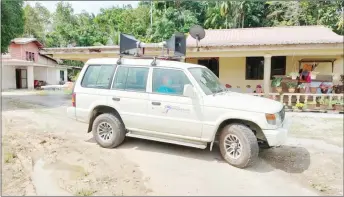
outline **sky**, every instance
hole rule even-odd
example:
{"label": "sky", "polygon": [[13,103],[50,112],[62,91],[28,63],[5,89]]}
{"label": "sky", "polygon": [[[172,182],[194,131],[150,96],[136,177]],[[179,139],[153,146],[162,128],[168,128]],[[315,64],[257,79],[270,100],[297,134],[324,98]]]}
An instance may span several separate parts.
{"label": "sky", "polygon": [[[79,14],[80,13],[84,10],[90,13],[94,13],[95,15],[99,13],[101,8],[110,8],[110,7],[119,5],[120,6],[128,4],[131,4],[134,8],[138,6],[139,1],[64,1],[70,3],[71,3],[75,14]],[[27,1],[25,2],[33,6],[36,2],[39,2],[51,12],[54,12],[56,8],[56,4],[60,1]]]}

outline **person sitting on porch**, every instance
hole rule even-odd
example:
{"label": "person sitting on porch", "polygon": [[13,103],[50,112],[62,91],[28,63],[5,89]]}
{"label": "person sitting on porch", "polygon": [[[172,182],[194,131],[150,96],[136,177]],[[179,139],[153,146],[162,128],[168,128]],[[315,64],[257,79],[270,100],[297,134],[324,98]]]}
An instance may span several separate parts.
{"label": "person sitting on porch", "polygon": [[311,73],[310,73],[312,69],[313,66],[308,64],[305,64],[303,68],[299,77],[299,79],[301,83],[305,83],[305,91],[306,93],[310,93],[311,77]]}

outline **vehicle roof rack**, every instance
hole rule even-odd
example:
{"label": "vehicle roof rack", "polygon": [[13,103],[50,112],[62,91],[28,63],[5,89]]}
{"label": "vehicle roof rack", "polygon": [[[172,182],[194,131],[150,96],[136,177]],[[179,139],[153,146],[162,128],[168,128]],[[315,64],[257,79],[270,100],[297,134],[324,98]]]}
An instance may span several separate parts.
{"label": "vehicle roof rack", "polygon": [[[156,59],[165,60],[180,61],[185,58],[186,50],[186,39],[184,34],[178,33],[174,34],[169,40],[158,43],[144,43],[137,40],[134,36],[120,33],[120,57],[116,63],[121,63],[121,57],[126,56],[132,58],[149,59],[153,59],[152,65],[156,65]],[[154,48],[162,48],[162,55],[154,56],[145,55],[144,52],[145,47]],[[169,50],[172,50],[174,54],[169,56]],[[167,48],[167,55],[164,54],[164,48]],[[140,48],[143,48],[143,54],[140,54]]]}
{"label": "vehicle roof rack", "polygon": [[160,60],[177,61],[182,61],[183,59],[183,57],[177,56],[149,56],[141,55],[143,56],[137,55],[136,56],[130,55],[125,55],[121,54],[118,59],[117,62],[118,65],[122,64],[122,58],[125,57],[129,57],[129,59],[151,59],[153,60],[151,64],[152,66],[156,66],[156,60]]}

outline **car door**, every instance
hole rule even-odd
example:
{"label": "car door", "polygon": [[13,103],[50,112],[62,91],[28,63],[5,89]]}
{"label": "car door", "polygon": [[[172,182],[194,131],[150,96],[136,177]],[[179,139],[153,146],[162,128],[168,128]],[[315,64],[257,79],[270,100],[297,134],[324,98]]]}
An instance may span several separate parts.
{"label": "car door", "polygon": [[201,116],[201,106],[199,100],[183,96],[184,84],[191,84],[183,70],[171,68],[153,68],[152,79],[151,93],[149,96],[149,100],[148,115],[151,120],[149,126],[149,130],[159,132],[184,136],[200,138],[202,129]]}
{"label": "car door", "polygon": [[112,86],[109,92],[108,101],[108,105],[113,107],[119,112],[124,123],[127,129],[131,130],[140,129],[146,129],[149,122],[146,115],[147,113],[147,107],[149,100],[149,96],[146,91],[149,68],[141,66],[136,66],[120,65],[117,69],[114,77]]}

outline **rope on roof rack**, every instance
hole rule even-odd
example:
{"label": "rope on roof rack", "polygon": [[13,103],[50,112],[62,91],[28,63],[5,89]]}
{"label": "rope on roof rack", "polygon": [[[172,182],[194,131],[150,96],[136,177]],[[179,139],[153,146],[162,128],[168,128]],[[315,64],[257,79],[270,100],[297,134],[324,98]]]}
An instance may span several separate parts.
{"label": "rope on roof rack", "polygon": [[121,63],[122,55],[120,55],[119,59],[117,61],[117,65],[120,65]]}
{"label": "rope on roof rack", "polygon": [[152,62],[151,65],[152,66],[156,66],[156,57],[154,57]]}

